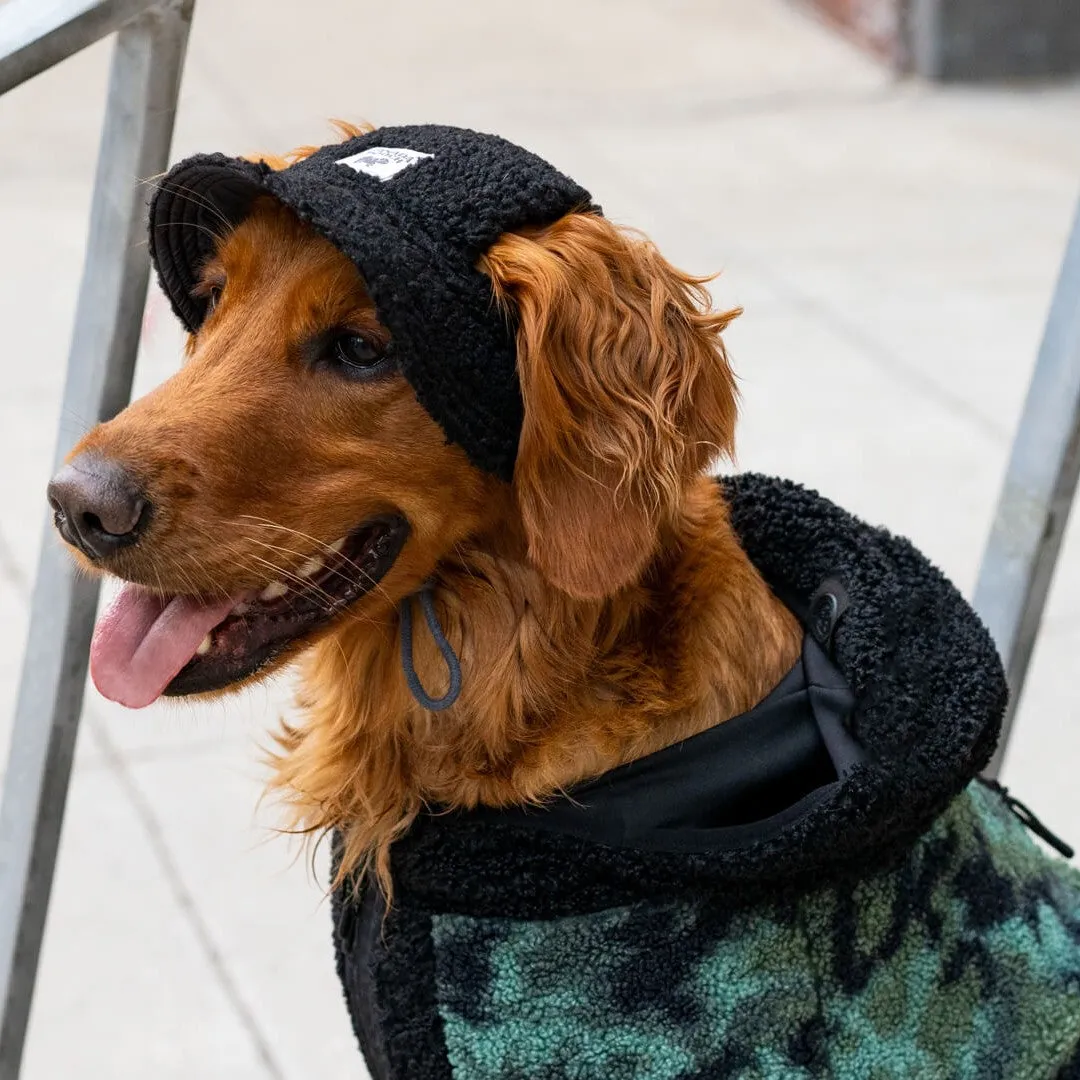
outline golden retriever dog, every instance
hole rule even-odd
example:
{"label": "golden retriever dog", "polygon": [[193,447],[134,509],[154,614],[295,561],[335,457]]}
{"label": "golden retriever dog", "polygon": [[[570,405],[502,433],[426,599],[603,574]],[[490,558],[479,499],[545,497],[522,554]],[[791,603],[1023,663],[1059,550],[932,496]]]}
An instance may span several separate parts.
{"label": "golden retriever dog", "polygon": [[[213,312],[188,342],[186,363],[174,377],[80,440],[51,490],[61,532],[87,570],[121,577],[128,585],[98,631],[91,668],[102,693],[138,708],[165,694],[224,694],[301,659],[300,722],[283,729],[274,782],[294,807],[294,826],[313,832],[340,829],[346,843],[340,876],[373,858],[386,874],[388,848],[427,802],[449,807],[530,803],[747,711],[773,687],[799,654],[802,628],[766,585],[735,538],[708,468],[733,450],[738,395],[720,334],[737,312],[712,312],[703,281],[671,266],[648,240],[591,213],[570,214],[548,226],[504,234],[479,261],[496,302],[514,311],[525,422],[512,484],[482,473],[443,433],[384,354],[390,341],[355,264],[269,196],[221,238],[197,285]],[[411,695],[401,673],[399,605],[429,580],[439,619],[462,665],[462,694],[437,724]],[[433,640],[417,633],[415,665],[425,685],[438,689],[447,674]],[[136,639],[138,652],[114,675],[115,634]],[[350,378],[350,368],[381,366],[376,378]],[[183,636],[165,632],[197,606]],[[305,156],[307,148],[270,162],[279,168]],[[144,604],[132,619],[124,600]]]}
{"label": "golden retriever dog", "polygon": [[674,268],[646,238],[607,219],[586,192],[541,159],[492,135],[428,125],[368,131],[342,126],[343,142],[258,161],[197,154],[169,170],[151,204],[150,249],[164,289],[189,334],[186,362],[172,378],[81,439],[48,489],[57,527],[84,568],[124,582],[94,633],[90,671],[101,694],[136,709],[167,695],[221,695],[298,663],[298,715],[277,731],[271,785],[287,805],[287,829],[332,837],[334,944],[353,1025],[375,1080],[687,1080],[808,1076],[946,1078],[1080,1076],[1080,877],[1036,850],[1017,817],[1039,830],[1028,810],[975,779],[997,740],[1007,690],[992,640],[961,596],[913,547],[790,482],[744,474],[718,482],[711,469],[734,450],[738,393],[721,335],[737,311],[713,311],[705,279]]}

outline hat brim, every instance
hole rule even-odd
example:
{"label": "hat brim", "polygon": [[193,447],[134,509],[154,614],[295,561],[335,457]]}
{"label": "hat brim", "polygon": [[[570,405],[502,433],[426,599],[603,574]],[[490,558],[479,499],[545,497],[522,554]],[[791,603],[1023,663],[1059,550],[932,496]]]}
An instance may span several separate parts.
{"label": "hat brim", "polygon": [[261,181],[267,170],[266,166],[220,155],[203,155],[180,162],[160,180],[149,208],[149,252],[161,285],[175,312],[189,332],[197,331],[208,313],[208,301],[193,293],[205,264],[215,251],[217,242],[247,215],[256,196],[268,193]]}

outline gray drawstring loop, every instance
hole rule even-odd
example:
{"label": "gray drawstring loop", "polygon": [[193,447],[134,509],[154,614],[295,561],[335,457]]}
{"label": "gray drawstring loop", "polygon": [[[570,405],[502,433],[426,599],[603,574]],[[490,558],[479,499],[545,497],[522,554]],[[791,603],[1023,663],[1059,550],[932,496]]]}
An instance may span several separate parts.
{"label": "gray drawstring loop", "polygon": [[432,586],[428,583],[416,594],[420,600],[426,623],[445,662],[450,676],[450,686],[445,695],[436,699],[429,696],[422,685],[415,669],[413,657],[412,608],[412,596],[405,597],[400,607],[401,651],[403,669],[407,684],[416,701],[423,707],[434,712],[442,711],[453,705],[460,694],[462,679],[460,661],[446,637],[439,623],[434,607]]}

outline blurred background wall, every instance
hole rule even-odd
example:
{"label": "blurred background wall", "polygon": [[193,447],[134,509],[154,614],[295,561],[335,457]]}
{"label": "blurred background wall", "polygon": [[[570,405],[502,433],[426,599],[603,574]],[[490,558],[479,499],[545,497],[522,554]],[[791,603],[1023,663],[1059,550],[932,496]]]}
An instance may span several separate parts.
{"label": "blurred background wall", "polygon": [[1058,76],[1080,72],[1080,6],[1067,0],[801,0],[817,10],[853,40],[876,53],[897,72],[912,72],[928,78],[951,81]]}

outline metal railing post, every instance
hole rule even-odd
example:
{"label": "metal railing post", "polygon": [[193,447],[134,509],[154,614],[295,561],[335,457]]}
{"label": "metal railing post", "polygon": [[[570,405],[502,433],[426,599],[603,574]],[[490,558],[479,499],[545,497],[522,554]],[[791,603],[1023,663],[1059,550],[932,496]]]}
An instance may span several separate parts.
{"label": "metal railing post", "polygon": [[[19,1074],[83,696],[89,646],[98,595],[98,583],[78,574],[49,531],[42,547],[33,594],[30,623],[0,815],[0,1080],[16,1080]],[[62,413],[95,422],[114,416],[129,400],[148,280],[148,260],[144,238],[147,189],[141,182],[166,168],[186,43],[195,0],[161,0],[119,28],[113,59],[90,218],[89,236],[68,363]],[[31,75],[62,58],[55,31],[44,53],[29,40],[15,56]],[[88,24],[94,5],[83,1],[73,51],[116,27],[109,21]],[[104,3],[112,20],[129,13],[133,3]],[[58,435],[57,462],[68,451],[67,440]],[[0,67],[0,86],[16,78]]]}
{"label": "metal railing post", "polygon": [[1010,701],[999,745],[987,773],[996,777],[1002,765],[1080,473],[1080,212],[1078,208],[1002,489],[975,590],[974,605],[986,623],[1002,655],[1010,688]]}
{"label": "metal railing post", "polygon": [[7,0],[0,14],[0,93],[4,93],[120,28],[149,9],[161,6],[167,0]]}

